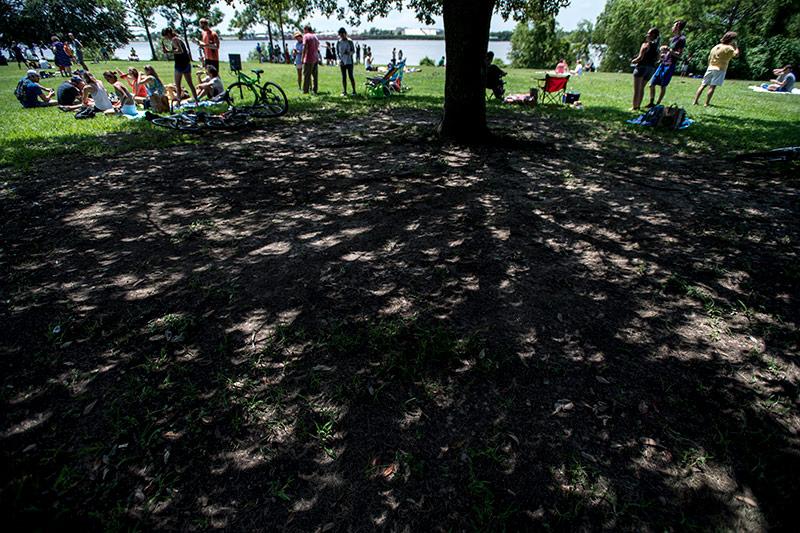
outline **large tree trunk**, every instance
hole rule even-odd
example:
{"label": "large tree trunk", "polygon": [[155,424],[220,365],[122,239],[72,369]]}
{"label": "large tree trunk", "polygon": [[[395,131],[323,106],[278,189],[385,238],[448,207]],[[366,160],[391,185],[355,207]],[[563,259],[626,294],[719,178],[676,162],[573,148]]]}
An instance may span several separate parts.
{"label": "large tree trunk", "polygon": [[267,22],[268,36],[269,42],[267,47],[267,51],[269,55],[267,62],[272,62],[273,60],[273,37],[272,32],[271,23],[268,19]]}
{"label": "large tree trunk", "polygon": [[283,6],[281,5],[280,9],[282,10],[278,12],[278,20],[279,28],[281,36],[282,47],[281,52],[281,57],[283,58],[283,62],[289,63],[286,44],[283,22],[283,11],[282,13]]}
{"label": "large tree trunk", "polygon": [[443,0],[443,12],[446,46],[446,76],[444,114],[439,130],[442,138],[459,142],[479,142],[487,137],[485,84],[486,70],[485,58],[487,51],[492,12],[495,4],[495,0]]}
{"label": "large tree trunk", "polygon": [[139,15],[141,19],[143,27],[145,31],[151,51],[152,57],[152,61],[157,61],[158,59],[149,28],[147,16],[140,2],[137,2],[136,6],[138,10]]}
{"label": "large tree trunk", "polygon": [[183,13],[183,7],[179,2],[178,6],[178,10],[184,37],[184,41],[190,60],[193,60],[192,51],[191,53],[191,48],[188,37],[187,25]]}

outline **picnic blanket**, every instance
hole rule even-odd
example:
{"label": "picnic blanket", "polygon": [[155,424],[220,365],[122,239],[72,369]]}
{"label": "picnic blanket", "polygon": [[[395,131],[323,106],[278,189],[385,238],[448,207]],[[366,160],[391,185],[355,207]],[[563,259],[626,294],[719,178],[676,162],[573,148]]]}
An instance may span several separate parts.
{"label": "picnic blanket", "polygon": [[[626,121],[627,123],[636,125],[651,126],[655,125],[649,123],[644,120],[645,114],[643,114],[637,117]],[[692,125],[695,121],[687,117],[686,117],[683,122],[678,128],[679,130],[683,130],[687,128]]]}
{"label": "picnic blanket", "polygon": [[800,95],[800,89],[795,88],[790,92],[769,91],[763,86],[767,84],[765,84],[760,86],[749,86],[749,90],[750,89],[755,92],[767,93],[776,94],[791,94]]}
{"label": "picnic blanket", "polygon": [[504,102],[508,104],[525,105],[535,106],[537,102],[536,97],[534,97],[529,94],[512,94],[504,97]]}

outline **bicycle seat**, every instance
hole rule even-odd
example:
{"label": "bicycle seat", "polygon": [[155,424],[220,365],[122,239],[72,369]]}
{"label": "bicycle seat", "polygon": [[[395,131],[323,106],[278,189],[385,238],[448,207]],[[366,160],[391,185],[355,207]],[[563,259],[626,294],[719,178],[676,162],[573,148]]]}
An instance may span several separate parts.
{"label": "bicycle seat", "polygon": [[250,71],[257,75],[259,74],[263,74],[264,72],[264,70],[262,69],[254,69]]}

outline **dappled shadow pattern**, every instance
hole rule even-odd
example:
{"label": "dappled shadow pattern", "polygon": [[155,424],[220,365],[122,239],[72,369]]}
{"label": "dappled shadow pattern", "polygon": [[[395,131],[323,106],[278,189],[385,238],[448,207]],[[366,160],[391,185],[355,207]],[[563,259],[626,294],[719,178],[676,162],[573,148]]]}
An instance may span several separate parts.
{"label": "dappled shadow pattern", "polygon": [[204,140],[202,145],[138,152],[125,157],[44,167],[2,189],[3,352],[2,499],[5,514],[26,527],[77,522],[115,529],[137,523],[144,528],[329,530],[532,529],[788,528],[793,521],[798,452],[798,183],[788,168],[737,167],[704,154],[685,153],[668,144],[643,146],[634,130],[613,140],[598,126],[570,126],[514,113],[496,121],[506,140],[472,151],[433,142],[433,116],[394,108],[375,118],[336,123],[321,116],[266,125],[259,131]]}

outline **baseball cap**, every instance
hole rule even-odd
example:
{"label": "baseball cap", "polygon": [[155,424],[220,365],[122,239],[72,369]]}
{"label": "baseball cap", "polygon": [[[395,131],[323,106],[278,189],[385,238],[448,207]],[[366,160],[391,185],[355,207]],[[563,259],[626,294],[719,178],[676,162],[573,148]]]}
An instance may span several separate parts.
{"label": "baseball cap", "polygon": [[26,77],[30,78],[35,76],[39,76],[39,73],[35,70],[31,69],[27,71],[26,76]]}
{"label": "baseball cap", "polygon": [[79,76],[72,76],[70,81],[74,83],[78,83],[83,82],[82,78]]}

